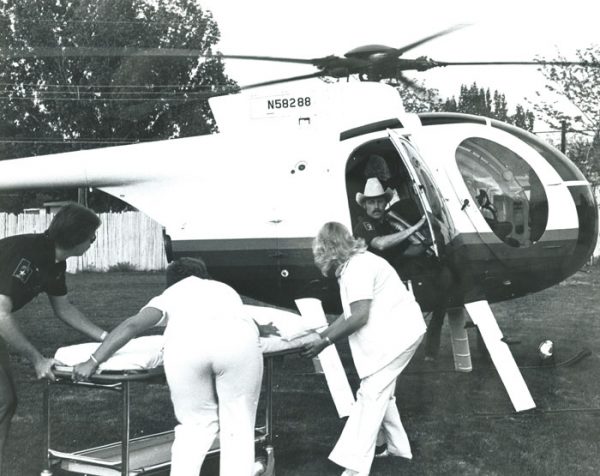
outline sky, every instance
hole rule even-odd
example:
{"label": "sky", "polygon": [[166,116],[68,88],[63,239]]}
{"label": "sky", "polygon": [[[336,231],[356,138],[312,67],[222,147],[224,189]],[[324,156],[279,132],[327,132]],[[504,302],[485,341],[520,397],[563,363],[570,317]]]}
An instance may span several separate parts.
{"label": "sky", "polygon": [[[533,60],[538,56],[550,59],[556,57],[558,52],[570,59],[577,60],[574,53],[577,49],[600,44],[600,30],[596,21],[600,16],[600,3],[594,0],[545,1],[531,0],[504,0],[500,2],[456,0],[249,0],[198,0],[205,9],[211,11],[221,31],[221,39],[215,48],[224,54],[258,55],[303,58],[323,57],[332,54],[341,55],[357,46],[375,44],[400,47],[457,24],[471,25],[445,36],[435,39],[404,54],[405,58],[424,56],[443,61],[516,61]],[[438,89],[442,97],[458,96],[461,84],[477,82],[478,86],[505,93],[510,107],[519,103],[528,106],[528,100],[536,100],[536,91],[543,92],[544,78],[535,66],[508,67],[500,66],[461,67],[455,66],[406,75],[425,82],[425,86]],[[317,71],[310,66],[236,60],[226,60],[226,72],[241,85]]]}

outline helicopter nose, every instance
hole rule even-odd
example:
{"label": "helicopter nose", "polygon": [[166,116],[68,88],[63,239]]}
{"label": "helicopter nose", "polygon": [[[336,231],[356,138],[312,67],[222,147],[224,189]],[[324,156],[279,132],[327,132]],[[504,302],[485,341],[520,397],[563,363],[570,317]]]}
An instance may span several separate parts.
{"label": "helicopter nose", "polygon": [[598,235],[598,218],[597,207],[591,187],[587,185],[571,185],[569,190],[575,203],[579,222],[579,232],[572,258],[569,262],[567,271],[569,275],[577,271],[590,260],[595,249]]}

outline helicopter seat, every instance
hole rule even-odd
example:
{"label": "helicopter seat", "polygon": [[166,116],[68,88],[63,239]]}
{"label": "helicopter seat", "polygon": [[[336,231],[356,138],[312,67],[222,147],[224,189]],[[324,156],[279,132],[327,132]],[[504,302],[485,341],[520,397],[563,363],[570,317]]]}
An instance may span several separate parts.
{"label": "helicopter seat", "polygon": [[494,221],[488,220],[488,224],[489,224],[492,230],[501,240],[506,241],[508,235],[512,232],[513,228],[513,223],[506,221]]}

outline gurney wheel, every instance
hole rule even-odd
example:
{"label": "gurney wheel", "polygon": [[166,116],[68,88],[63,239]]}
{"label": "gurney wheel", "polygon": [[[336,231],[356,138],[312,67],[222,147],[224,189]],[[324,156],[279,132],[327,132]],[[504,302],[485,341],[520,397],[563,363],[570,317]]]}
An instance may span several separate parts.
{"label": "gurney wheel", "polygon": [[253,476],[275,476],[275,469],[274,448],[271,446],[264,447],[265,455],[257,458],[255,464],[254,469]]}

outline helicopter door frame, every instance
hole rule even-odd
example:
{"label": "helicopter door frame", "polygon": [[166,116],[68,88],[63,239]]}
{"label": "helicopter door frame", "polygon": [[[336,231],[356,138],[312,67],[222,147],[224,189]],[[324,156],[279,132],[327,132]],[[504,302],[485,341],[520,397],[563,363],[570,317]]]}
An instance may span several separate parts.
{"label": "helicopter door frame", "polygon": [[425,187],[420,180],[418,175],[412,163],[407,155],[405,148],[410,147],[414,150],[415,154],[419,155],[414,146],[409,141],[402,137],[395,131],[388,129],[387,133],[390,140],[394,146],[407,170],[412,180],[411,184],[416,197],[418,197],[425,212],[426,219],[432,241],[431,247],[437,257],[440,257],[439,249],[436,240],[431,218],[433,214],[432,208],[429,200],[425,192]]}

